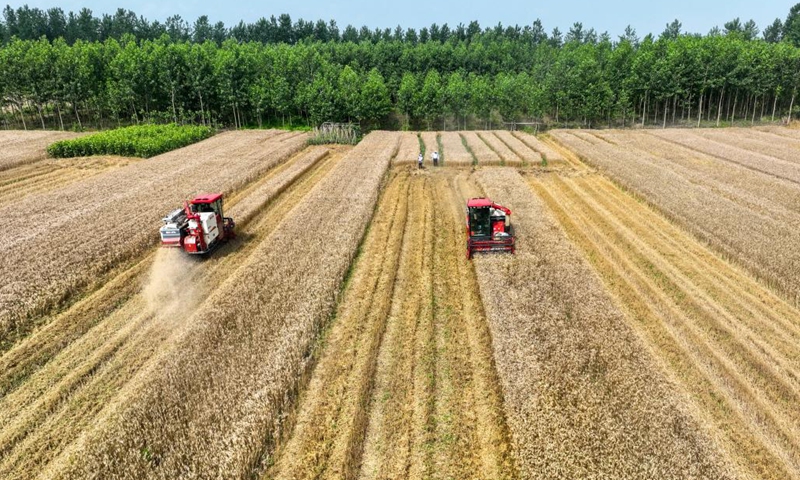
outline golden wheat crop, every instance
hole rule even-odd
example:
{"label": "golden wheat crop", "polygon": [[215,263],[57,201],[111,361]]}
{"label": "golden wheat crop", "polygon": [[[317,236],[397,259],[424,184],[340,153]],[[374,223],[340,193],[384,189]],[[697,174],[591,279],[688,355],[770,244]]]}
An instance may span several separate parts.
{"label": "golden wheat crop", "polygon": [[577,176],[543,175],[529,177],[529,183],[550,208],[575,244],[579,246],[628,315],[631,324],[673,381],[677,389],[685,394],[685,404],[704,425],[704,429],[719,440],[725,459],[741,478],[780,479],[797,477],[800,472],[800,411],[796,408],[800,395],[794,387],[800,367],[800,345],[800,312],[741,270],[725,261],[696,239],[600,175],[590,174]]}
{"label": "golden wheat crop", "polygon": [[695,130],[699,135],[749,151],[767,155],[782,160],[795,163],[800,163],[800,139],[794,139],[776,134],[771,131],[764,131],[747,128],[731,128],[729,129],[701,129]]}
{"label": "golden wheat crop", "polygon": [[517,255],[481,256],[474,259],[480,290],[492,334],[497,367],[503,387],[507,415],[523,478],[725,478],[729,475],[714,444],[681,405],[682,397],[677,394],[605,290],[601,282],[540,199],[532,193],[518,173],[510,169],[486,169],[475,175],[488,196],[511,209],[519,240]]}
{"label": "golden wheat crop", "polygon": [[[416,164],[420,153],[419,137],[416,133],[408,132],[405,132],[398,134],[400,137],[398,151],[393,161],[393,165],[410,164]],[[424,161],[429,162],[429,157]]]}
{"label": "golden wheat crop", "polygon": [[520,140],[510,132],[502,130],[504,131],[493,131],[494,135],[501,141],[519,157],[525,165],[540,165],[542,162],[542,155],[538,152],[534,150]]}
{"label": "golden wheat crop", "polygon": [[477,160],[479,166],[502,165],[502,159],[480,138],[476,132],[472,131],[466,131],[460,133],[472,153]]}
{"label": "golden wheat crop", "polygon": [[484,131],[482,132],[476,132],[479,138],[482,139],[487,146],[500,157],[502,164],[508,166],[522,166],[524,160],[518,155],[505,143],[491,131]]}
{"label": "golden wheat crop", "polygon": [[9,279],[0,288],[0,344],[3,350],[31,328],[31,318],[97,281],[110,269],[144,252],[158,241],[157,227],[161,216],[180,205],[188,196],[208,191],[222,191],[229,194],[249,183],[305,146],[305,135],[265,132],[233,132],[219,135],[198,144],[130,165],[48,192],[32,195],[12,205],[0,207],[0,214],[17,226],[0,234],[0,248],[4,253],[0,259],[0,274]]}
{"label": "golden wheat crop", "polygon": [[457,132],[442,132],[441,137],[445,166],[467,167],[473,165],[473,158],[470,152],[466,150],[461,137]]}
{"label": "golden wheat crop", "polygon": [[800,158],[789,161],[769,156],[762,153],[744,149],[705,137],[698,133],[680,129],[667,129],[665,130],[652,130],[648,133],[676,144],[690,148],[696,151],[711,155],[717,158],[795,183],[800,183]]}
{"label": "golden wheat crop", "polygon": [[41,160],[47,156],[46,149],[48,145],[59,140],[74,138],[83,135],[78,133],[45,131],[2,131],[0,134],[0,171]]}
{"label": "golden wheat crop", "polygon": [[193,326],[177,342],[172,353],[140,376],[124,400],[110,411],[106,420],[52,464],[49,473],[68,478],[135,476],[170,478],[182,475],[205,477],[244,477],[270,452],[272,436],[281,425],[283,408],[294,401],[299,382],[310,364],[313,344],[336,302],[338,291],[372,214],[382,179],[397,148],[398,137],[392,133],[372,132],[334,167],[289,214],[272,235],[257,245],[249,258],[205,303],[189,324]]}
{"label": "golden wheat crop", "polygon": [[552,163],[565,162],[566,160],[560,153],[549,145],[533,135],[517,131],[512,134],[525,144],[535,151],[539,152],[548,163]]}
{"label": "golden wheat crop", "polygon": [[[794,226],[798,224],[798,214],[785,207],[797,204],[800,188],[790,183],[737,165],[699,152],[687,153],[685,147],[671,143],[655,144],[646,137],[657,138],[645,133],[635,133],[634,140],[626,140],[624,133],[615,145],[588,133],[577,131],[555,131],[550,134],[591,164],[601,169],[625,187],[635,192],[728,257],[743,265],[758,277],[774,286],[796,303],[800,298],[800,281],[796,267],[800,262],[800,231]],[[644,142],[640,149],[625,142]],[[761,197],[752,189],[761,186]],[[646,135],[638,141],[639,135]]]}

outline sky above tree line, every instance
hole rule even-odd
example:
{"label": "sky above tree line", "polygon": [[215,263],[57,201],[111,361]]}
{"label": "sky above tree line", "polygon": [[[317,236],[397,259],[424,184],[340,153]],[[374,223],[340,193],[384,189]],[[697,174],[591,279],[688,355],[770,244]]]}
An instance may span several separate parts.
{"label": "sky above tree line", "polygon": [[500,22],[504,25],[529,25],[539,17],[548,33],[556,26],[564,33],[574,22],[582,22],[586,29],[593,28],[600,33],[606,31],[614,38],[631,25],[641,37],[649,33],[660,34],[670,22],[677,18],[682,24],[685,32],[705,34],[715,26],[722,28],[724,23],[738,17],[743,22],[753,19],[761,31],[778,17],[784,21],[794,1],[764,0],[672,0],[665,2],[652,2],[645,0],[566,0],[550,1],[508,0],[504,2],[488,1],[468,1],[432,2],[424,0],[404,0],[400,2],[379,2],[372,0],[345,1],[341,0],[275,0],[267,2],[245,2],[210,0],[175,0],[171,1],[129,0],[118,0],[110,2],[103,0],[31,0],[9,4],[13,9],[26,5],[42,9],[58,7],[66,12],[89,8],[97,16],[114,13],[117,8],[128,9],[150,20],[164,21],[167,17],[177,14],[190,23],[203,14],[212,22],[222,21],[229,27],[240,22],[251,23],[259,18],[288,12],[295,21],[299,18],[307,20],[334,19],[342,29],[349,24],[358,27],[365,25],[373,29],[400,26],[404,28],[423,28],[435,23],[440,25],[447,23],[450,27],[476,20],[485,28]]}

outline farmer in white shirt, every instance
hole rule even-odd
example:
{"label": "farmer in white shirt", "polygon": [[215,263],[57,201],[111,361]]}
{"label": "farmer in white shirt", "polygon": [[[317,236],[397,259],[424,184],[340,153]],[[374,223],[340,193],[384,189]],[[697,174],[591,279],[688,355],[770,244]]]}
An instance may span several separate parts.
{"label": "farmer in white shirt", "polygon": [[438,166],[439,156],[438,151],[434,151],[432,155],[432,158],[434,167]]}

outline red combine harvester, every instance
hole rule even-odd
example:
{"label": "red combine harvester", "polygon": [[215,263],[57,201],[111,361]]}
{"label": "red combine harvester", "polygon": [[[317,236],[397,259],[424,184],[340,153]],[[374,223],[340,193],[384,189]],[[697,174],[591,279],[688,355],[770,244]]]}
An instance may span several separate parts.
{"label": "red combine harvester", "polygon": [[515,239],[513,227],[510,222],[511,211],[507,208],[497,204],[487,198],[473,198],[467,202],[467,255],[470,260],[475,252],[505,251],[513,254],[515,251]]}
{"label": "red combine harvester", "polygon": [[200,195],[185,204],[183,209],[176,209],[162,219],[164,224],[160,229],[161,243],[163,247],[182,248],[187,254],[205,254],[211,252],[224,242],[234,237],[235,222],[232,218],[223,216],[223,194],[219,193]]}

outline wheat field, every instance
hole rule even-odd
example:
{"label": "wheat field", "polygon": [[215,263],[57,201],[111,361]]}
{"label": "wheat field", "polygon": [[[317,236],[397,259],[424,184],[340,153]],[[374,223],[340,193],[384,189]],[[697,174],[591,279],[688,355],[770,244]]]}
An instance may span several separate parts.
{"label": "wheat field", "polygon": [[[306,146],[306,134],[271,130],[229,132],[149,160],[115,158],[25,161],[0,171],[0,212],[21,227],[0,237],[0,270],[8,280],[0,288],[0,478],[157,478],[364,479],[702,478],[771,479],[800,478],[800,315],[795,271],[800,205],[800,139],[791,129],[559,130],[537,136],[516,132],[371,132],[356,146]],[[201,189],[226,192],[226,212],[237,220],[237,236],[203,262],[156,247],[159,218]],[[484,195],[510,208],[518,237],[517,254],[480,254],[471,261],[465,257],[465,202]],[[429,165],[432,151],[442,152],[443,168],[415,168],[421,138]],[[19,149],[20,159],[39,145]]]}

